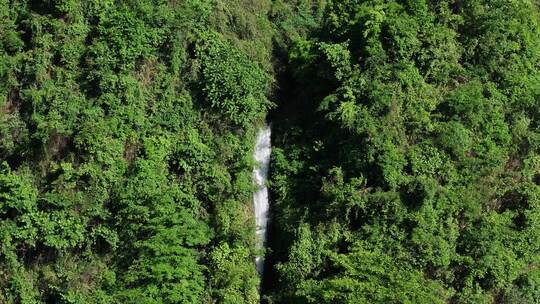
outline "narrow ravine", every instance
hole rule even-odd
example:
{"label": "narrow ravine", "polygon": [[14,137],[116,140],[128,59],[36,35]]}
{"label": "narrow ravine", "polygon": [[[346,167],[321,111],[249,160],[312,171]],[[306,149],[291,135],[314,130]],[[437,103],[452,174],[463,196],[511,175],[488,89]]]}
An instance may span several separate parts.
{"label": "narrow ravine", "polygon": [[[253,171],[253,179],[257,189],[254,194],[253,200],[254,202],[254,210],[256,222],[256,232],[258,240],[258,244],[259,248],[263,248],[266,242],[268,218],[269,212],[269,200],[268,189],[266,185],[269,169],[271,149],[271,129],[269,125],[265,125],[259,132],[257,136],[254,157],[257,163],[256,164]],[[262,277],[264,270],[264,256],[257,256],[255,260],[257,270],[260,276]]]}

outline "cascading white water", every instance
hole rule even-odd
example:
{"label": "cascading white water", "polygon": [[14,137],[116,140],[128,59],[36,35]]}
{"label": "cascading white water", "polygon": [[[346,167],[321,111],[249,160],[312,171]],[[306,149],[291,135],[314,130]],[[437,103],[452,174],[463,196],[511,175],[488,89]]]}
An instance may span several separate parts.
{"label": "cascading white water", "polygon": [[[253,173],[253,180],[257,187],[256,191],[253,198],[254,202],[254,210],[256,222],[256,232],[260,248],[264,247],[266,240],[266,233],[268,220],[269,206],[269,197],[266,185],[269,169],[271,149],[271,129],[269,125],[265,125],[259,132],[257,136],[255,149],[254,153],[254,157],[257,163],[254,168]],[[262,276],[264,269],[264,257],[258,256],[255,260],[257,271]]]}

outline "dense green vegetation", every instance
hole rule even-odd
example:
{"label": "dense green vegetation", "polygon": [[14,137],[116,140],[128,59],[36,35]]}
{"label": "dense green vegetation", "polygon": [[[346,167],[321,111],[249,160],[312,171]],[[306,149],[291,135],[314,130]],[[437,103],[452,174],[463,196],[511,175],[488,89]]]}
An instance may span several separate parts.
{"label": "dense green vegetation", "polygon": [[271,164],[272,222],[262,296],[267,303],[417,303],[540,303],[540,3],[532,0],[39,0],[0,0],[0,303],[259,303],[259,279],[253,263],[257,250],[252,206],[252,153],[256,131],[267,117],[272,121],[274,145]]}
{"label": "dense green vegetation", "polygon": [[257,303],[259,279],[253,266],[254,246],[254,223],[250,213],[251,193],[252,148],[256,129],[271,104],[266,97],[271,84],[271,27],[266,17],[269,6],[265,1],[77,1],[1,1],[0,6],[0,244],[0,303]]}
{"label": "dense green vegetation", "polygon": [[496,0],[446,1],[402,0],[380,1],[340,0],[342,1],[281,3],[282,10],[274,16],[281,33],[278,40],[286,70],[282,74],[283,102],[274,118],[275,129],[272,182],[275,216],[272,259],[275,266],[270,296],[277,303],[540,303],[540,32],[540,10],[537,2]]}

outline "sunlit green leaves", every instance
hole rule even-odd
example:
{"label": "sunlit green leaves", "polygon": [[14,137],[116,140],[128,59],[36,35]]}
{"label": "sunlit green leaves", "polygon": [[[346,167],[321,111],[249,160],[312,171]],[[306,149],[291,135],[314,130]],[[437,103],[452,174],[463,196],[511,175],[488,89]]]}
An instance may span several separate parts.
{"label": "sunlit green leaves", "polygon": [[200,60],[201,71],[202,90],[209,104],[219,112],[223,112],[226,118],[239,125],[244,126],[258,118],[269,108],[270,104],[265,95],[268,86],[269,76],[256,64],[250,61],[246,55],[235,49],[216,33],[205,33],[201,38],[201,43],[197,48],[197,56]]}

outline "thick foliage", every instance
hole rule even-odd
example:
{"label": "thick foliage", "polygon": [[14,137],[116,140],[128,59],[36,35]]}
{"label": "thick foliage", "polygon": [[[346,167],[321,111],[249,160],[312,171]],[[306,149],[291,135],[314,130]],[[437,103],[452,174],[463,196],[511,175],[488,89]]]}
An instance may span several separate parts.
{"label": "thick foliage", "polygon": [[[281,303],[540,303],[539,243],[540,227],[539,182],[540,122],[540,10],[534,1],[377,1],[329,1],[314,11],[315,0],[281,5],[275,14],[283,32],[284,61],[289,65],[282,77],[295,82],[284,92],[287,100],[276,115],[272,186],[275,200],[275,218],[272,258],[276,265],[273,301]],[[290,23],[305,24],[302,30],[291,30]],[[301,12],[288,19],[279,19],[294,10]]]}
{"label": "thick foliage", "polygon": [[540,7],[533,0],[272,0],[70,0],[16,1],[0,0],[0,303],[259,303],[259,281],[253,261],[257,251],[252,211],[251,154],[256,128],[274,104],[269,101],[276,67],[279,103],[271,115],[274,130],[271,186],[274,210],[264,283],[268,303],[540,303]]}
{"label": "thick foliage", "polygon": [[267,2],[232,1],[234,6],[250,9],[257,18],[245,19],[241,11],[230,11],[228,18],[222,18],[224,4],[220,1],[94,1],[2,1],[0,8],[0,303],[257,303],[259,280],[254,267],[255,243],[254,223],[249,212],[252,187],[250,176],[252,166],[251,153],[256,128],[270,104],[265,96],[271,82],[269,57],[271,32],[260,31],[270,25],[266,17]]}

